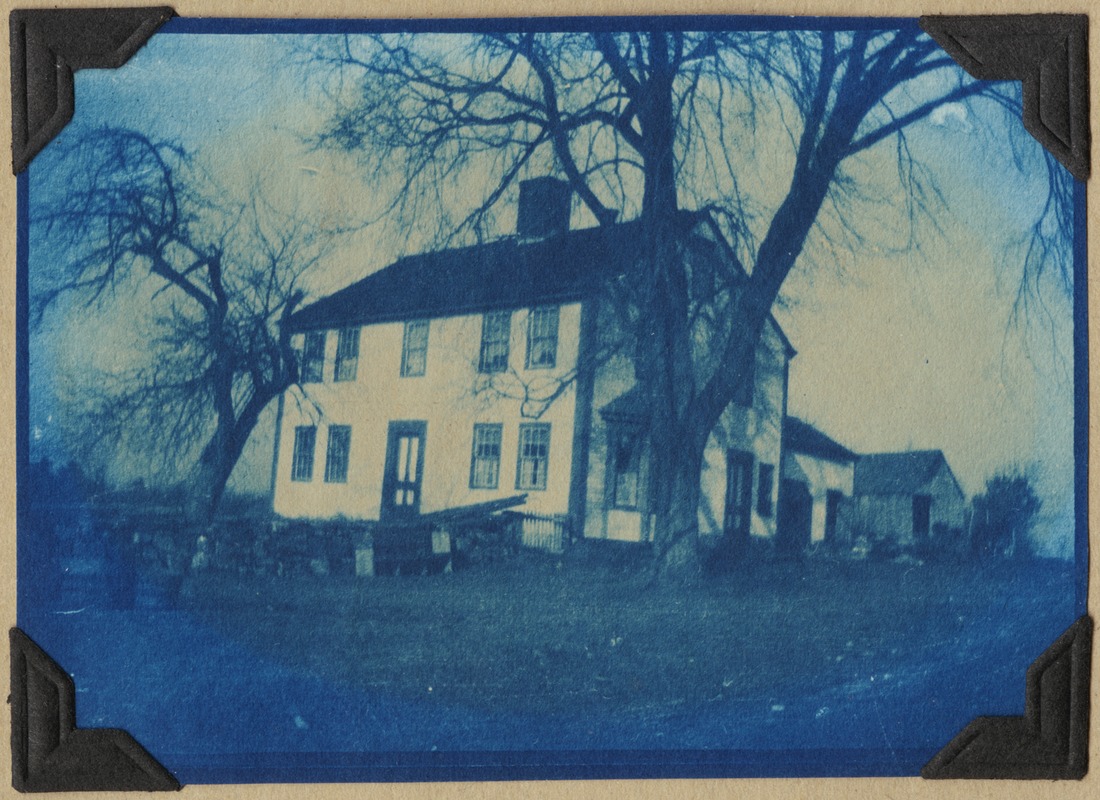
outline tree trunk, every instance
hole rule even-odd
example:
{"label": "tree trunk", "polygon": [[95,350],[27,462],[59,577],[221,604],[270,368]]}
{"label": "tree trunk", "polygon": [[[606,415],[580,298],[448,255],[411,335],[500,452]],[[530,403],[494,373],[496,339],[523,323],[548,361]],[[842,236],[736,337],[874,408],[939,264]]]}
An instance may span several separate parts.
{"label": "tree trunk", "polygon": [[700,477],[703,449],[694,435],[680,435],[670,428],[655,428],[652,435],[653,451],[651,474],[654,480],[653,495],[655,502],[654,563],[654,580],[693,580],[701,574],[702,564],[698,547],[698,514],[700,495]]}
{"label": "tree trunk", "polygon": [[678,240],[681,233],[673,154],[674,112],[672,101],[673,72],[669,62],[670,41],[665,33],[653,32],[649,38],[650,71],[644,102],[639,104],[638,117],[643,134],[644,190],[642,213],[647,240],[646,256],[641,267],[641,321],[635,357],[636,378],[647,398],[651,456],[650,491],[655,524],[654,534],[654,578],[692,579],[701,572],[697,540],[700,471],[706,435],[698,436],[698,427],[688,416],[695,385],[690,320],[690,287]]}
{"label": "tree trunk", "polygon": [[238,416],[221,414],[214,433],[205,446],[197,462],[192,484],[191,505],[188,512],[193,521],[200,524],[208,524],[213,517],[224,494],[228,481],[263,410],[271,401],[288,388],[289,384],[275,387],[269,386],[259,388]]}

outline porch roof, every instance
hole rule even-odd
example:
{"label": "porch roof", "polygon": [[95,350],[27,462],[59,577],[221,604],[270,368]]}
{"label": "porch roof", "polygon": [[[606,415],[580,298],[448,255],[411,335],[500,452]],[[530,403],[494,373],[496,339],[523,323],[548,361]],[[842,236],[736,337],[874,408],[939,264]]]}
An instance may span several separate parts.
{"label": "porch roof", "polygon": [[648,415],[648,400],[640,386],[636,385],[633,388],[615,398],[600,409],[601,416],[608,421],[635,422],[643,422]]}

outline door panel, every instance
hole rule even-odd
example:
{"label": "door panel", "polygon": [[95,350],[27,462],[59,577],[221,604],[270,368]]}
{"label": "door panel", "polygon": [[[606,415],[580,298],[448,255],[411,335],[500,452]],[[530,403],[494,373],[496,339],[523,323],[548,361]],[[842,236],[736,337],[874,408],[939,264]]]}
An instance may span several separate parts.
{"label": "door panel", "polygon": [[932,499],[930,495],[915,495],[913,498],[913,509],[912,513],[913,529],[913,535],[916,540],[925,539],[929,536],[930,528],[930,514]]}
{"label": "door panel", "polygon": [[415,516],[420,512],[424,449],[426,430],[426,423],[422,421],[399,421],[390,423],[388,437],[380,516],[385,519]]}
{"label": "door panel", "polygon": [[833,543],[837,536],[837,528],[840,505],[844,494],[836,490],[828,490],[826,498],[826,511],[824,541],[829,543]]}

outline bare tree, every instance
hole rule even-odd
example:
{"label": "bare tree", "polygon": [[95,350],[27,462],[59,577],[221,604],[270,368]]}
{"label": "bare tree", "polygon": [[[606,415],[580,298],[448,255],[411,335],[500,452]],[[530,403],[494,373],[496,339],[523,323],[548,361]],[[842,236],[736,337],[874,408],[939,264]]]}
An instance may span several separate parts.
{"label": "bare tree", "polygon": [[261,185],[240,201],[201,168],[195,156],[180,147],[131,130],[68,131],[53,174],[60,178],[32,222],[35,234],[52,255],[32,294],[36,323],[63,298],[100,309],[110,302],[134,303],[134,296],[147,299],[139,314],[152,322],[142,357],[100,377],[81,424],[86,447],[107,443],[157,455],[166,466],[185,470],[195,516],[211,515],[263,409],[299,379],[288,328],[282,324],[303,300],[298,279],[329,247],[331,235],[266,203]]}
{"label": "bare tree", "polygon": [[[648,400],[648,431],[655,453],[652,477],[656,548],[664,565],[692,564],[702,455],[709,433],[750,373],[762,330],[812,231],[850,248],[860,237],[855,222],[863,188],[858,170],[870,156],[892,158],[912,225],[937,201],[937,190],[910,149],[907,132],[937,108],[986,95],[1011,106],[997,85],[970,80],[933,41],[912,27],[890,31],[857,31],[492,33],[448,38],[391,34],[318,40],[307,56],[309,70],[321,67],[332,114],[316,145],[358,152],[375,174],[398,172],[392,212],[410,219],[439,218],[446,240],[483,236],[514,182],[527,171],[550,168],[566,178],[583,206],[600,226],[636,216],[645,220],[645,255],[609,293],[630,327],[635,375]],[[729,270],[709,283],[693,279],[682,224],[685,211],[707,211],[720,220],[730,246]],[[738,153],[752,152],[758,137],[785,151],[784,167],[773,183],[775,198],[749,197],[740,182]],[[485,192],[452,219],[445,211],[457,206],[449,193],[469,197],[481,185]],[[1035,251],[1031,272],[1051,254]]]}

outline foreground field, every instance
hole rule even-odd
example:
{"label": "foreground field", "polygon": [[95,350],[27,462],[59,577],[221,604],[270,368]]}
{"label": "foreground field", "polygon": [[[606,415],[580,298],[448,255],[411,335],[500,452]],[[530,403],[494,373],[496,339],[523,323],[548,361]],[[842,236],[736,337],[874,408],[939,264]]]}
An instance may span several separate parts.
{"label": "foreground field", "polygon": [[821,561],[752,563],[737,572],[692,585],[647,587],[629,570],[580,562],[560,562],[531,557],[436,576],[363,579],[326,577],[260,578],[210,574],[195,576],[185,588],[181,604],[206,624],[277,663],[356,690],[496,712],[551,715],[620,712],[664,713],[748,698],[786,698],[854,684],[877,674],[886,678],[927,673],[931,665],[966,661],[1008,633],[989,622],[1071,617],[1068,566],[1056,561],[1021,564],[913,564]]}

